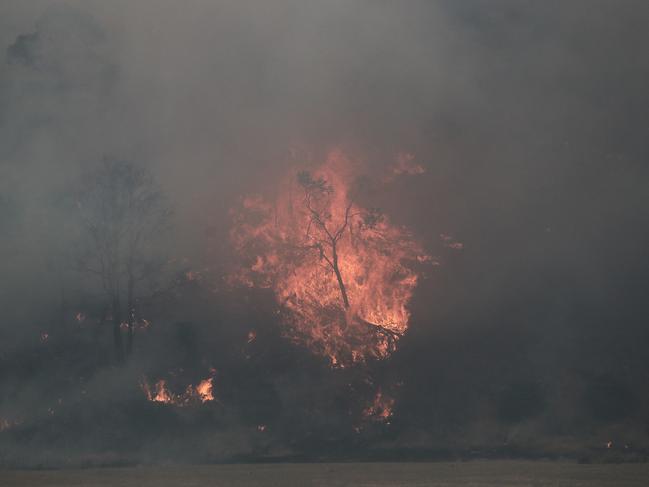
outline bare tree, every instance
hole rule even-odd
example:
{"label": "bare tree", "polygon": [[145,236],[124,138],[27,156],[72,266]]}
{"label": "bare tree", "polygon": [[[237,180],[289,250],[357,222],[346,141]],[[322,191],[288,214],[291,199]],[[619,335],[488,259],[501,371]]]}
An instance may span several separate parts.
{"label": "bare tree", "polygon": [[[374,208],[360,212],[353,212],[354,204],[353,200],[346,201],[343,207],[342,215],[334,216],[331,212],[334,189],[324,178],[314,178],[308,171],[298,172],[298,182],[304,190],[303,204],[309,214],[309,218],[306,230],[306,241],[310,242],[307,247],[318,251],[320,259],[325,261],[335,275],[343,304],[347,312],[351,306],[346,285],[340,267],[339,245],[347,232],[353,246],[357,247],[353,242],[358,239],[364,230],[371,230],[375,236],[380,236],[377,227],[383,216],[379,210]],[[399,336],[393,331],[380,325],[368,322],[356,315],[352,318],[358,323],[365,325],[368,329],[382,335],[392,346]],[[365,246],[370,243],[365,241]]]}
{"label": "bare tree", "polygon": [[[161,267],[160,260],[155,259],[153,249],[156,237],[167,227],[171,211],[162,193],[148,170],[131,162],[106,158],[85,178],[83,187],[79,193],[77,202],[83,235],[83,245],[76,262],[77,268],[83,272],[97,277],[107,298],[112,320],[115,354],[118,362],[124,358],[122,327],[126,327],[127,334],[126,355],[132,352],[137,313],[137,287],[144,281],[151,278]],[[127,305],[123,310],[124,299]]]}
{"label": "bare tree", "polygon": [[338,245],[346,230],[352,217],[351,210],[353,205],[352,201],[347,203],[342,221],[336,224],[329,210],[330,206],[330,200],[333,194],[333,189],[323,178],[315,179],[307,172],[303,171],[298,174],[298,181],[304,189],[304,204],[308,211],[310,216],[306,232],[307,239],[314,242],[312,247],[318,250],[321,258],[326,262],[335,274],[345,309],[350,309],[350,304],[345,283],[342,276],[339,265]]}

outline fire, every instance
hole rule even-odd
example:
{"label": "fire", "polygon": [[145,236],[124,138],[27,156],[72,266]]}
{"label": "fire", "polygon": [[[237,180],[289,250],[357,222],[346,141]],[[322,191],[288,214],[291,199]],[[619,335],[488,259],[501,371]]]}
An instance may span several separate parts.
{"label": "fire", "polygon": [[150,386],[147,381],[143,379],[140,385],[146,396],[149,401],[165,403],[172,403],[172,398],[167,389],[165,380],[160,380],[156,382],[153,389]]}
{"label": "fire", "polygon": [[247,343],[249,343],[253,342],[256,338],[257,334],[256,335],[256,331],[252,330],[248,332],[247,339]]}
{"label": "fire", "polygon": [[0,433],[4,431],[8,430],[20,424],[20,421],[16,420],[11,420],[4,418],[0,417]]}
{"label": "fire", "polygon": [[375,396],[374,400],[370,406],[363,411],[363,416],[367,419],[377,422],[388,423],[393,413],[393,409],[395,402],[394,398],[384,395],[380,389]]}
{"label": "fire", "polygon": [[214,401],[213,384],[213,376],[203,380],[196,386],[189,384],[181,394],[175,394],[169,389],[167,381],[163,379],[159,380],[151,387],[146,379],[141,379],[140,386],[149,401],[154,402],[179,406],[185,406],[195,404],[199,404]]}
{"label": "fire", "polygon": [[194,281],[199,280],[201,276],[200,275],[198,272],[189,270],[191,271],[189,271],[185,272],[185,279],[188,281]]}
{"label": "fire", "polygon": [[300,171],[289,175],[275,201],[270,202],[260,197],[246,197],[240,209],[232,212],[234,222],[231,241],[244,262],[242,270],[236,274],[236,280],[247,285],[271,289],[282,311],[285,336],[319,354],[327,357],[332,365],[342,367],[372,358],[383,359],[393,352],[399,339],[407,331],[410,314],[408,306],[419,277],[415,269],[418,263],[430,262],[430,258],[407,230],[391,223],[387,217],[376,210],[363,208],[354,197],[354,173],[351,162],[341,151],[332,151],[322,165],[312,172]]}
{"label": "fire", "polygon": [[410,153],[402,153],[397,154],[397,159],[395,164],[392,169],[393,175],[418,175],[423,174],[425,170],[422,165],[415,162],[415,156]]}
{"label": "fire", "polygon": [[206,402],[214,400],[213,391],[213,378],[209,378],[201,381],[196,387],[196,391],[200,398],[201,402]]}
{"label": "fire", "polygon": [[440,238],[443,242],[445,247],[455,250],[462,250],[464,249],[464,245],[463,243],[456,240],[451,236],[446,234],[440,234]]}

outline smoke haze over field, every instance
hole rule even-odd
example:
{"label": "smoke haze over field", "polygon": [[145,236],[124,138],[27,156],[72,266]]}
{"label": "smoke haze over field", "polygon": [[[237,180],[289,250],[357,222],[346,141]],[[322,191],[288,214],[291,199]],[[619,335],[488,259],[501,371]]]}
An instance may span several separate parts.
{"label": "smoke haze over field", "polygon": [[[170,230],[155,241],[155,251],[180,264],[173,271],[209,270],[211,282],[161,320],[191,322],[200,328],[195,346],[206,354],[227,354],[231,337],[245,336],[251,323],[236,323],[233,318],[263,321],[265,314],[245,299],[220,294],[234,258],[229,239],[232,209],[248,194],[270,195],[296,163],[321,163],[332,148],[344,151],[363,168],[369,182],[368,202],[382,208],[394,224],[406,226],[441,265],[427,271],[411,302],[412,322],[394,355],[372,372],[374,380],[399,382],[393,425],[398,432],[363,440],[421,447],[431,438],[462,430],[470,443],[542,433],[550,437],[581,436],[600,443],[610,432],[624,441],[646,444],[649,430],[649,190],[649,60],[644,51],[649,42],[649,6],[635,1],[340,1],[52,1],[4,0],[0,6],[0,293],[0,414],[37,402],[46,376],[30,362],[43,344],[43,329],[51,335],[61,301],[74,310],[98,298],[98,283],[71,270],[82,229],[75,215],[83,178],[105,158],[133,161],[149,169],[173,210]],[[264,360],[281,363],[256,382],[257,397],[235,392],[240,372],[228,374],[226,359],[221,374],[240,424],[286,409],[293,394],[304,399],[310,379],[288,380],[282,341],[271,332]],[[387,177],[401,154],[409,154],[426,172]],[[126,374],[108,365],[90,374],[95,384],[107,375],[119,385]],[[242,451],[259,446],[235,430]],[[142,360],[163,355],[150,345]],[[464,245],[452,250],[443,234]],[[151,313],[163,317],[166,310],[162,305]]]}

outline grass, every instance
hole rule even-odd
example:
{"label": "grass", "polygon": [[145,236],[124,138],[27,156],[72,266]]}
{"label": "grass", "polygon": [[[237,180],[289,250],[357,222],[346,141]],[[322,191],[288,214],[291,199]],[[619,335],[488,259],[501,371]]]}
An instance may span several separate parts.
{"label": "grass", "polygon": [[309,464],[245,464],[202,466],[174,466],[35,471],[5,470],[0,472],[0,486],[7,487],[47,486],[52,487],[146,487],[150,486],[161,487],[173,486],[194,487],[215,486],[222,487],[293,486],[340,487],[344,486],[455,487],[546,487],[646,487],[649,483],[649,464],[586,465],[561,462],[487,461],[431,463],[331,463]]}

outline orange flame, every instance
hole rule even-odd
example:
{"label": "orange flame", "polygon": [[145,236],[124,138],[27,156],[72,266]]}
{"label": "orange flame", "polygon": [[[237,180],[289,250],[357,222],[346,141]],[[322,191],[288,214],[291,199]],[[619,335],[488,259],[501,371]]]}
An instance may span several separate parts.
{"label": "orange flame", "polygon": [[197,386],[188,385],[183,393],[179,394],[175,394],[169,390],[166,380],[161,379],[156,382],[152,388],[145,379],[141,379],[140,386],[148,401],[181,406],[204,403],[214,401],[213,384],[213,376],[203,380]]}
{"label": "orange flame", "polygon": [[279,196],[272,204],[260,197],[246,197],[240,208],[232,212],[234,223],[230,239],[244,262],[242,270],[236,274],[235,281],[249,286],[271,288],[283,312],[284,334],[294,342],[305,345],[315,353],[328,357],[331,365],[342,367],[371,358],[385,359],[394,350],[399,339],[407,329],[410,313],[407,307],[419,277],[413,266],[431,260],[406,229],[393,225],[384,214],[361,207],[352,195],[353,173],[349,159],[338,150],[329,154],[325,163],[311,173],[301,172],[286,181]]}
{"label": "orange flame", "polygon": [[367,419],[377,422],[388,423],[393,413],[393,409],[395,402],[394,398],[384,395],[380,389],[376,395],[371,405],[363,411],[363,416]]}
{"label": "orange flame", "polygon": [[214,401],[213,390],[213,378],[209,378],[201,381],[196,387],[196,391],[200,398],[201,402]]}

